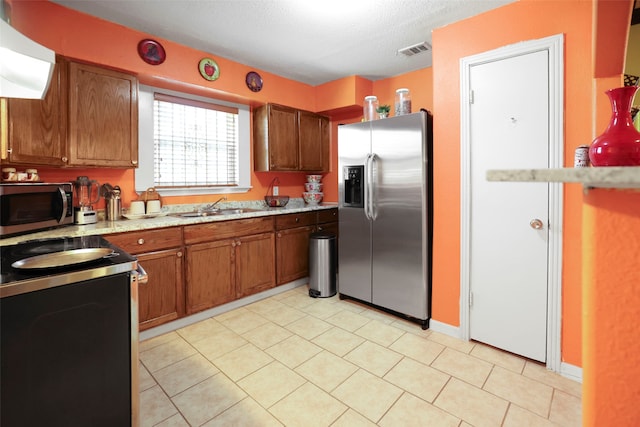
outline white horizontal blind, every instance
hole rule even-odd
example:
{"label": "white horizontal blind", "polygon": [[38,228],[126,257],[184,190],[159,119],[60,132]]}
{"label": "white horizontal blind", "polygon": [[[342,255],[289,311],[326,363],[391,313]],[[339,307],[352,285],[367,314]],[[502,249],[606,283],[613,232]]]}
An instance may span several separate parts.
{"label": "white horizontal blind", "polygon": [[227,186],[238,186],[239,176],[238,147],[239,143],[238,126],[238,110],[234,108],[156,93],[154,97],[154,184],[157,188],[176,187]]}

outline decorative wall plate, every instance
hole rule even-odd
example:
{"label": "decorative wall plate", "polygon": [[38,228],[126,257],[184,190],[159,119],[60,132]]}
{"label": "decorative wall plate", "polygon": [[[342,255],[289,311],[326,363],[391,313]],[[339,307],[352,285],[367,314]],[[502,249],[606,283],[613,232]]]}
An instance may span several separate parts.
{"label": "decorative wall plate", "polygon": [[199,63],[198,68],[201,75],[204,79],[211,81],[217,80],[220,75],[220,69],[217,63],[213,59],[209,58],[203,58]]}
{"label": "decorative wall plate", "polygon": [[158,65],[164,62],[166,58],[166,54],[164,49],[162,45],[158,42],[150,39],[144,39],[139,42],[137,47],[140,57],[146,62],[152,65]]}
{"label": "decorative wall plate", "polygon": [[246,82],[247,86],[250,90],[254,92],[258,92],[262,89],[263,83],[263,81],[261,77],[257,72],[252,71],[246,74]]}

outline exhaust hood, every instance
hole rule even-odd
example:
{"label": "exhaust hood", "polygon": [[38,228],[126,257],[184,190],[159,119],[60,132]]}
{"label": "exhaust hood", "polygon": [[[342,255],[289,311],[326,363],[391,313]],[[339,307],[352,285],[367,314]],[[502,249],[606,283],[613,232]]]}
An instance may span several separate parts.
{"label": "exhaust hood", "polygon": [[0,19],[0,97],[14,98],[43,99],[47,91],[55,63],[55,52],[31,40],[19,32],[2,19]]}

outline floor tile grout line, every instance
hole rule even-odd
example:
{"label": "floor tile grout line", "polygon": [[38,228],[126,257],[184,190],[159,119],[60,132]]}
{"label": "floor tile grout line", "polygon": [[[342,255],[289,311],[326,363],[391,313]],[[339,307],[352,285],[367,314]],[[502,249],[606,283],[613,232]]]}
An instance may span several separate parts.
{"label": "floor tile grout line", "polygon": [[[313,342],[314,339],[328,331],[328,329],[311,338],[307,338],[285,327],[300,319],[293,320],[283,325],[281,325],[266,317],[264,313],[260,313],[252,311],[255,315],[259,316],[278,327],[285,329],[291,335],[275,343],[274,343],[263,349],[256,347],[273,359],[270,363],[277,361],[283,365],[287,369],[295,373],[295,369],[322,352],[325,351],[357,367],[355,371],[330,391],[326,391],[310,380],[306,378],[304,383],[279,400],[279,401],[293,393],[305,384],[311,384],[315,387],[317,387],[339,401],[333,394],[337,388],[354,375],[361,370],[382,380],[402,391],[401,396],[406,393],[430,405],[439,406],[434,405],[437,400],[441,395],[442,391],[446,388],[453,377],[477,389],[481,390],[507,402],[507,408],[503,420],[503,424],[509,410],[512,405],[519,406],[508,400],[494,394],[484,389],[491,375],[497,367],[519,376],[546,386],[551,388],[552,392],[550,401],[547,410],[547,415],[546,419],[549,420],[554,397],[558,391],[562,391],[571,397],[579,399],[582,396],[575,396],[572,392],[566,391],[542,380],[530,376],[525,374],[526,368],[528,361],[526,360],[519,372],[507,368],[492,362],[476,354],[472,354],[474,349],[478,344],[471,346],[467,352],[461,351],[457,348],[451,347],[436,340],[429,339],[429,336],[425,336],[407,331],[391,323],[380,322],[383,324],[398,330],[401,334],[388,344],[383,345],[376,341],[372,340],[368,336],[358,335],[356,332],[377,319],[367,316],[363,316],[357,312],[345,309],[339,310],[327,317],[319,318],[316,314],[305,311],[310,308],[313,304],[307,304],[304,309],[294,306],[289,306],[293,309],[299,311],[306,316],[310,316],[325,323],[331,325],[331,328],[338,328],[350,334],[363,339],[363,341],[343,355],[340,355]],[[430,341],[443,347],[429,364],[424,364],[435,370],[442,373],[447,376],[447,380],[434,398],[433,402],[429,402],[402,387],[389,382],[384,377],[406,358],[422,364],[424,363],[407,355],[390,348],[390,347],[400,339],[407,334],[410,334]],[[473,357],[473,358],[491,365],[491,369],[480,387],[433,367],[432,365],[442,354],[447,348]],[[397,354],[401,357],[393,366],[389,368],[380,376],[358,365],[354,365],[351,361],[345,359],[350,353],[367,342],[380,346]],[[294,367],[289,367],[269,354],[267,350],[293,336],[295,336],[321,349],[318,353],[308,358]],[[368,319],[366,323],[362,325],[353,331],[344,329],[334,323],[327,321],[342,312],[350,312]],[[193,343],[201,341],[197,340],[192,343],[186,336],[177,331],[176,337],[186,342],[195,352],[203,357],[219,371],[215,375],[219,373],[223,375],[234,384],[239,387],[236,381],[231,380],[213,361],[205,356]],[[154,383],[159,389],[171,402],[173,406],[184,420],[184,416],[175,405],[155,376],[148,368],[146,364],[140,360],[144,367],[152,378]],[[215,317],[211,317],[216,321],[231,332],[244,338],[242,334],[239,334],[230,328],[221,321],[217,321]],[[195,355],[192,354],[170,364],[157,370],[156,373],[161,370]],[[399,396],[380,418],[384,418],[385,414],[396,404],[400,398]],[[147,351],[162,345],[170,343],[173,339],[155,346],[144,350]],[[241,346],[230,351],[234,351],[252,343],[245,339],[247,342]],[[256,372],[265,367],[261,367],[242,377],[244,378],[252,373]],[[349,409],[346,409],[332,424],[336,422]],[[520,407],[522,409],[533,414],[540,416],[541,415]],[[348,405],[342,402],[346,407],[356,411]],[[251,396],[245,392],[246,396],[241,401]],[[230,352],[227,352],[218,357],[222,357]],[[177,395],[189,389],[190,387],[175,395]],[[280,421],[275,415],[271,414],[273,416]],[[206,379],[196,383],[199,384]],[[261,324],[256,327],[264,326]],[[250,331],[244,331],[245,334]],[[207,379],[211,378],[210,375]]]}

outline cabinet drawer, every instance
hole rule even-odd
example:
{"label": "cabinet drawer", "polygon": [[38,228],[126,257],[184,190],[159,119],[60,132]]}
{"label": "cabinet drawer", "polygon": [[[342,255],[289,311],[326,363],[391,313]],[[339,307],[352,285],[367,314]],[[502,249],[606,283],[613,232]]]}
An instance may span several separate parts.
{"label": "cabinet drawer", "polygon": [[136,254],[149,252],[182,246],[182,229],[179,227],[166,228],[153,230],[138,231],[107,235],[105,237],[108,241],[117,246],[132,254]]}
{"label": "cabinet drawer", "polygon": [[274,231],[273,230],[273,216],[265,217],[235,220],[225,221],[219,221],[203,224],[192,225],[184,227],[184,232],[185,244],[191,244],[231,238]]}
{"label": "cabinet drawer", "polygon": [[327,210],[322,210],[318,211],[318,224],[319,224],[338,221],[338,209],[329,209]]}
{"label": "cabinet drawer", "polygon": [[277,230],[312,225],[316,223],[316,212],[305,212],[303,213],[296,213],[292,214],[280,215],[275,216],[275,225]]}

